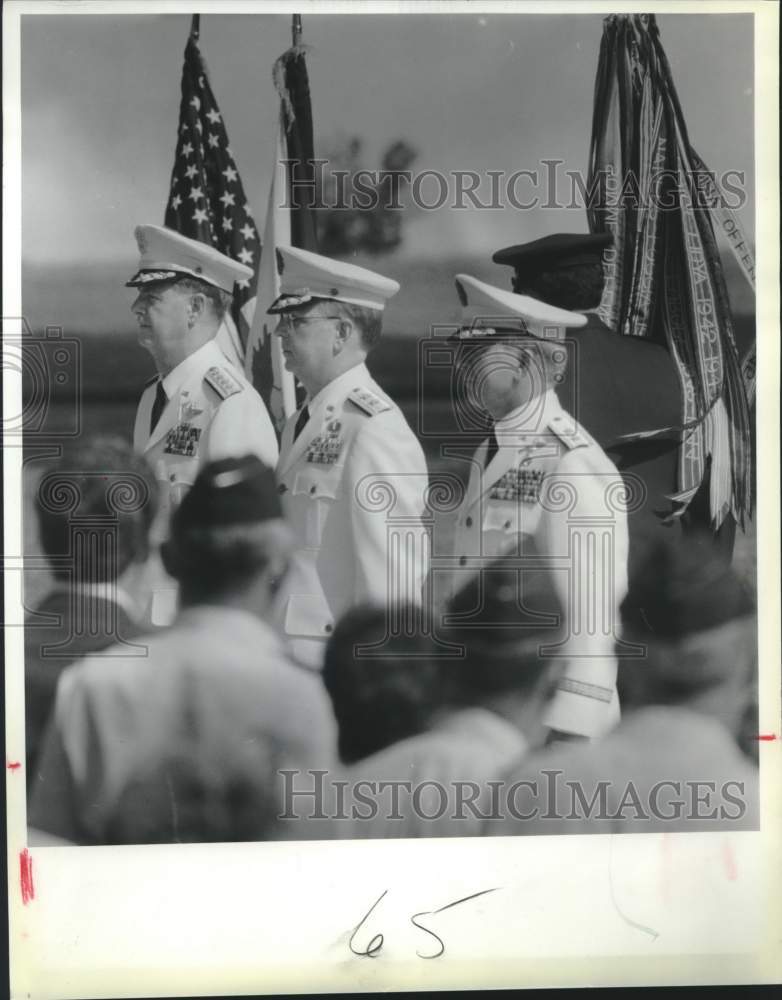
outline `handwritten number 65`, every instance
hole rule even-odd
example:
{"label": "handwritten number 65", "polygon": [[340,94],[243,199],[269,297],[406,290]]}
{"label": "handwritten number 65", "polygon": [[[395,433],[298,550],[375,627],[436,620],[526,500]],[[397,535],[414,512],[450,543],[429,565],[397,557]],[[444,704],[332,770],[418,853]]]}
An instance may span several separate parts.
{"label": "handwritten number 65", "polygon": [[[414,926],[428,934],[438,942],[439,950],[433,954],[425,955],[416,950],[416,955],[420,958],[429,960],[439,958],[445,951],[444,941],[431,929],[418,922],[418,918],[424,916],[435,915],[480,896],[496,891],[499,887],[483,890],[461,898],[437,909],[429,911],[423,911],[413,914],[409,919]],[[376,957],[382,948],[384,941],[383,933],[377,933],[370,941],[365,950],[356,949],[353,945],[353,940],[360,929],[381,901],[387,894],[388,890],[385,890],[374,903],[354,929],[349,940],[349,947],[352,953],[360,957]]]}

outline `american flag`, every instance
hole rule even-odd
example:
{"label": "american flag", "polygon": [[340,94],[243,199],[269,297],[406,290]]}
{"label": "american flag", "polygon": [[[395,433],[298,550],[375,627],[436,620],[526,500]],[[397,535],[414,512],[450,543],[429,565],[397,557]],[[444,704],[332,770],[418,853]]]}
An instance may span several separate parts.
{"label": "american flag", "polygon": [[[181,88],[181,99],[177,143],[164,224],[186,236],[211,245],[227,255],[257,270],[261,247],[258,233],[230,147],[226,128],[209,81],[205,63],[198,44],[197,22],[195,22],[185,49]],[[249,328],[241,309],[255,296],[255,279],[236,284],[232,310],[234,330],[220,331],[217,339],[224,351],[241,367]],[[241,341],[236,343],[236,330]]]}

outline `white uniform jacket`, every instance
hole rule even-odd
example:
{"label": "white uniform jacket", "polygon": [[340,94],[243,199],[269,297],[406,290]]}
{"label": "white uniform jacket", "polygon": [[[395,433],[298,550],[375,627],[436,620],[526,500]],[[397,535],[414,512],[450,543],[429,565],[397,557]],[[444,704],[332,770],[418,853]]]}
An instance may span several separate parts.
{"label": "white uniform jacket", "polygon": [[[199,470],[209,461],[253,453],[273,469],[278,455],[277,437],[262,398],[241,372],[228,362],[214,339],[194,352],[162,379],[168,401],[155,428],[150,432],[150,421],[159,379],[152,380],[145,389],[138,406],[134,430],[134,448],[148,459],[160,487],[160,513],[157,531],[157,542],[167,535],[170,515],[192,485]],[[176,584],[163,574],[161,566],[154,588],[151,615],[153,624],[170,624],[175,608]]]}
{"label": "white uniform jacket", "polygon": [[495,424],[499,449],[484,469],[489,441],[483,441],[474,455],[466,494],[457,516],[454,550],[456,561],[452,591],[458,590],[474,573],[500,555],[523,555],[526,538],[532,540],[537,554],[550,561],[554,584],[564,611],[567,637],[560,650],[568,665],[547,714],[547,724],[557,730],[589,737],[599,736],[618,721],[615,642],[621,629],[619,609],[627,590],[628,537],[625,488],[619,472],[592,437],[561,406],[552,389],[541,396],[535,413],[515,411]]}
{"label": "white uniform jacket", "polygon": [[281,625],[291,640],[294,653],[311,666],[320,667],[325,644],[337,620],[349,607],[366,602],[385,605],[408,601],[419,603],[429,561],[428,535],[422,520],[428,484],[427,466],[421,446],[395,403],[385,394],[362,363],[339,376],[308,402],[309,420],[294,442],[294,432],[299,413],[290,417],[283,431],[277,475],[284,510],[300,544],[282,593],[278,611]]}

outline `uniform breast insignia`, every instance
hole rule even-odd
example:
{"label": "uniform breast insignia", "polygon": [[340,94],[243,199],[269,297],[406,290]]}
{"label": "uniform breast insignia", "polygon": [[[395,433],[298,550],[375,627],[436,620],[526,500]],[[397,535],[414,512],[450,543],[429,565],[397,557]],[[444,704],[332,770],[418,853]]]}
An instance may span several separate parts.
{"label": "uniform breast insignia", "polygon": [[555,416],[549,422],[547,426],[550,431],[570,450],[581,447],[585,447],[589,445],[589,440],[574,420],[569,421],[561,416]]}
{"label": "uniform breast insignia", "polygon": [[369,415],[372,416],[392,409],[391,404],[384,400],[368,389],[360,387],[356,387],[348,396],[348,400]]}
{"label": "uniform breast insignia", "polygon": [[164,453],[192,457],[196,455],[201,433],[201,428],[195,427],[188,423],[180,423],[169,431],[165,440]]}
{"label": "uniform breast insignia", "polygon": [[528,503],[535,503],[539,501],[544,473],[540,470],[519,467],[508,470],[492,487],[488,499],[508,501],[520,501]]}
{"label": "uniform breast insignia", "polygon": [[184,424],[188,424],[195,418],[203,413],[203,409],[199,408],[192,402],[185,402],[180,409],[179,419]]}
{"label": "uniform breast insignia", "polygon": [[223,400],[242,391],[243,385],[226,370],[217,366],[213,366],[204,374],[204,380]]}
{"label": "uniform breast insignia", "polygon": [[337,462],[344,445],[344,439],[340,436],[342,427],[340,421],[334,419],[328,423],[325,431],[312,440],[308,446],[306,457],[307,462],[312,463],[332,465]]}

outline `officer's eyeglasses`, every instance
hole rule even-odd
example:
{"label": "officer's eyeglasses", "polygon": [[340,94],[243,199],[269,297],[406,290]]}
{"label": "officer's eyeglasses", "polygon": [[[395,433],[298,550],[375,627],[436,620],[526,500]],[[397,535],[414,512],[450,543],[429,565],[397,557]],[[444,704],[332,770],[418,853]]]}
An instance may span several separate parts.
{"label": "officer's eyeglasses", "polygon": [[334,320],[341,321],[344,317],[333,315],[328,315],[324,316],[316,315],[311,316],[295,317],[281,316],[275,331],[279,334],[298,330],[302,326],[306,324],[323,320]]}

